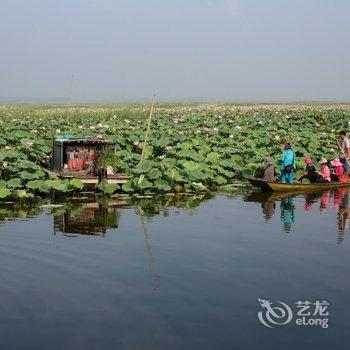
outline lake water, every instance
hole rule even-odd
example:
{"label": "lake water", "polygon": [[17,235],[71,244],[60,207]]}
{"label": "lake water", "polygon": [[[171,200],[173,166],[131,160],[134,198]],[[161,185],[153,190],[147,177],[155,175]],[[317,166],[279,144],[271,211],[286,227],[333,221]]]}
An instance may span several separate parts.
{"label": "lake water", "polygon": [[[53,208],[34,208],[12,204],[2,205],[0,209],[0,288],[0,349],[195,349],[333,349],[348,349],[350,314],[350,282],[349,191],[341,190],[322,193],[284,197],[274,194],[244,193],[246,194],[166,198],[157,200],[141,199],[131,202],[124,201],[102,202],[69,200]],[[328,329],[317,325],[297,325],[298,301],[311,303],[305,311],[314,318],[327,319]],[[271,309],[262,306],[263,300],[269,300]]]}

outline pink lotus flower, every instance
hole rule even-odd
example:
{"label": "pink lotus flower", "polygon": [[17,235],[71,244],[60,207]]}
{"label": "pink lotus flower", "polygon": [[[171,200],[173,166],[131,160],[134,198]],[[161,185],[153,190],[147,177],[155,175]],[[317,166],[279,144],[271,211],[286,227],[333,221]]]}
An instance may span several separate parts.
{"label": "pink lotus flower", "polygon": [[161,160],[162,160],[166,157],[163,155],[156,157]]}
{"label": "pink lotus flower", "polygon": [[133,144],[136,148],[137,147],[139,146],[141,142],[138,140],[137,140],[133,142]]}
{"label": "pink lotus flower", "polygon": [[29,141],[26,143],[27,147],[31,147],[35,144],[34,143],[33,141]]}

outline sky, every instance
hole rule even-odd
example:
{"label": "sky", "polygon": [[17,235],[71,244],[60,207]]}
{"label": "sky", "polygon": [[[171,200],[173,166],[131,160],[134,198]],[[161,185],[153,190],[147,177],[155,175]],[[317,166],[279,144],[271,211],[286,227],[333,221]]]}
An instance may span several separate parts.
{"label": "sky", "polygon": [[348,17],[350,12],[350,1],[345,0],[66,0],[0,0],[0,102],[124,102],[150,100],[155,93],[159,101],[259,101],[264,102],[321,100],[350,101],[350,22]]}

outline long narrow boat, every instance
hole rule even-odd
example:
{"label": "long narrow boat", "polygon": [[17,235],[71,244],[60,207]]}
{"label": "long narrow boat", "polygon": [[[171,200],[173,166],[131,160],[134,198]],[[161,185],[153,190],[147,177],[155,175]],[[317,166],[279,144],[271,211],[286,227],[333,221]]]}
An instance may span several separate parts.
{"label": "long narrow boat", "polygon": [[307,184],[295,183],[291,184],[276,182],[270,182],[260,179],[252,178],[247,180],[254,186],[259,188],[263,191],[289,192],[296,191],[304,192],[305,191],[318,191],[334,189],[348,187],[350,187],[350,182],[340,182],[318,183],[313,183]]}

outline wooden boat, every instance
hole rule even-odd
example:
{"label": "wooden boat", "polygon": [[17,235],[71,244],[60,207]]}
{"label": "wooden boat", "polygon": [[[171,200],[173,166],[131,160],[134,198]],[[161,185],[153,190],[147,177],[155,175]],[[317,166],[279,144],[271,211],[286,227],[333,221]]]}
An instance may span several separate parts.
{"label": "wooden boat", "polygon": [[[103,150],[110,146],[114,146],[114,142],[106,140],[93,138],[85,138],[63,137],[56,136],[53,141],[52,152],[50,162],[42,164],[42,170],[49,174],[57,177],[61,179],[79,179],[88,187],[93,187],[103,179],[112,184],[123,184],[130,180],[130,177],[123,173],[113,171],[113,174],[107,174],[106,171],[102,171],[101,161]],[[70,158],[73,156],[81,158]]]}
{"label": "wooden boat", "polygon": [[297,191],[301,192],[310,191],[319,191],[349,187],[350,187],[350,182],[340,182],[318,183],[312,183],[308,184],[296,183],[291,184],[276,182],[268,182],[264,180],[255,178],[252,178],[247,180],[254,186],[259,188],[263,191],[289,192],[293,192]]}

